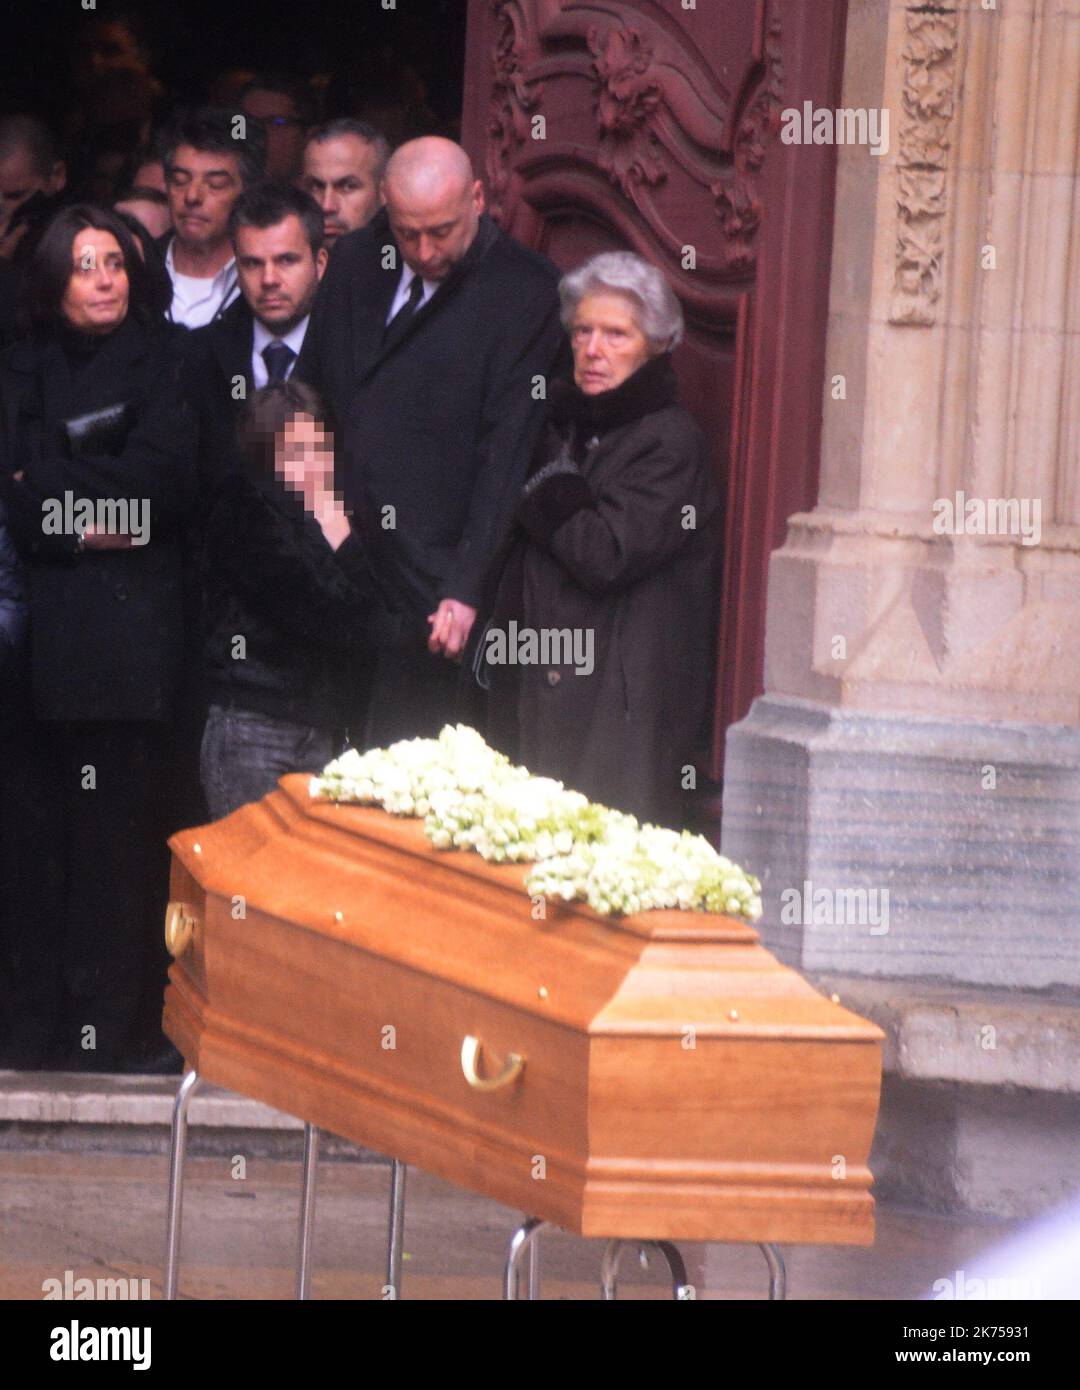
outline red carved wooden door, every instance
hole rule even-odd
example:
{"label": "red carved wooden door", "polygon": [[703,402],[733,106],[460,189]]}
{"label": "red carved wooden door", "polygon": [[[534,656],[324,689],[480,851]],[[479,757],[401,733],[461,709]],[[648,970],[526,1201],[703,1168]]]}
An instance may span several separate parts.
{"label": "red carved wooden door", "polygon": [[463,139],[486,183],[490,209],[508,231],[567,270],[598,250],[629,247],[666,270],[682,299],[689,332],[676,357],[684,399],[712,440],[716,472],[726,502],[723,594],[718,621],[713,777],[721,775],[724,729],[746,712],[762,683],[765,587],[769,553],[783,541],[786,518],[816,501],[835,150],[779,142],[780,112],[788,106],[838,106],[846,0],[470,0]]}

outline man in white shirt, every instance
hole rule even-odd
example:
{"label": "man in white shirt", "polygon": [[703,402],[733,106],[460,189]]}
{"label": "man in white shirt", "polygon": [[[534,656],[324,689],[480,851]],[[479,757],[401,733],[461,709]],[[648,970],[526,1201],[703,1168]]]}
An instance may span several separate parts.
{"label": "man in white shirt", "polygon": [[164,162],[173,230],[162,249],[174,292],[168,316],[172,322],[196,329],[217,319],[239,295],[240,289],[229,229],[229,217],[241,193],[261,179],[266,157],[266,136],[260,125],[215,108],[206,108],[180,119],[170,132]]}

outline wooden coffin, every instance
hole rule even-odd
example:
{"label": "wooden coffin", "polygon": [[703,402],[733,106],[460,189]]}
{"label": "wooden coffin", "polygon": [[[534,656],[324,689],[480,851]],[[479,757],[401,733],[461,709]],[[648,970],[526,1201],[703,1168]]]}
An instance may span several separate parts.
{"label": "wooden coffin", "polygon": [[190,940],[171,966],[163,1027],[188,1062],[208,1079],[525,1212],[587,1236],[733,1241],[869,1243],[873,1236],[870,1151],[880,1086],[880,1030],[818,993],[764,950],[754,929],[729,917],[673,911],[606,919],[581,906],[547,903],[545,919],[535,920],[520,865],[489,865],[471,852],[432,850],[418,820],[395,818],[378,809],[309,800],[307,776],[289,776],[273,794],[217,823],[173,836],[172,929]]}

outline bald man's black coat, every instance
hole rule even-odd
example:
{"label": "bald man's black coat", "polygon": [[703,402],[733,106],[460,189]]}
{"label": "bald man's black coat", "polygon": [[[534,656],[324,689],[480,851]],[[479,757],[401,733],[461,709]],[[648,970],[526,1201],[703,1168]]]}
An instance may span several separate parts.
{"label": "bald man's black coat", "polygon": [[470,249],[395,343],[382,347],[386,316],[400,280],[402,259],[384,211],[365,227],[342,238],[331,257],[296,371],[328,400],[337,432],[339,467],[347,498],[365,529],[380,590],[403,650],[427,640],[426,617],[445,596],[476,606],[482,578],[514,508],[543,415],[543,386],[561,353],[556,269],[549,261],[512,241],[485,213]]}

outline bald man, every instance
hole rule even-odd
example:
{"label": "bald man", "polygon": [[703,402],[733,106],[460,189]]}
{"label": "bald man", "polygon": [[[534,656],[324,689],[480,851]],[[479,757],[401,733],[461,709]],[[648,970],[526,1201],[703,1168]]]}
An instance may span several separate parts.
{"label": "bald man", "polygon": [[337,432],[338,464],[346,502],[364,527],[383,610],[367,725],[359,742],[375,747],[402,737],[430,736],[456,715],[460,660],[472,628],[484,573],[508,523],[542,417],[546,382],[562,349],[556,270],[547,260],[514,242],[486,215],[483,190],[463,149],[447,139],[427,137],[401,145],[387,165],[380,192],[386,205],[367,226],[339,238],[320,291],[297,371],[330,402]]}

